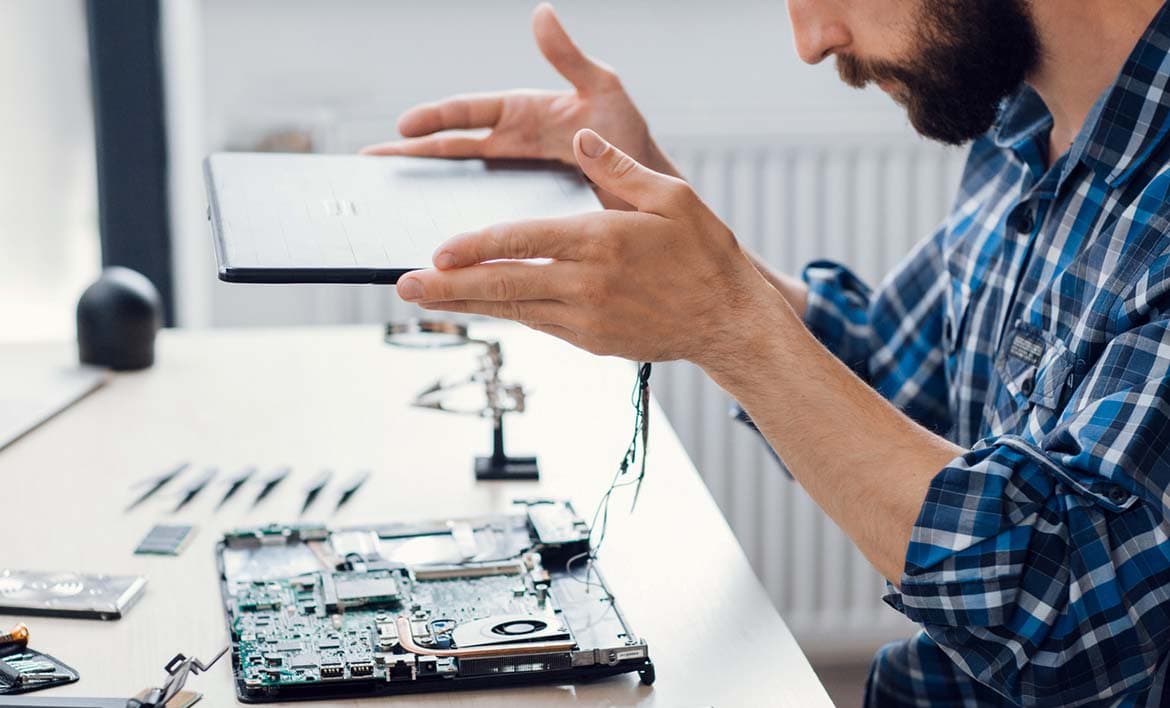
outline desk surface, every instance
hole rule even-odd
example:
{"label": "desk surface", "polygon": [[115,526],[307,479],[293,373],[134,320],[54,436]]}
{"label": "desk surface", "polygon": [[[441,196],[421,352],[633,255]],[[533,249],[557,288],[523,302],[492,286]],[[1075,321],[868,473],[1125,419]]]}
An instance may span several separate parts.
{"label": "desk surface", "polygon": [[[629,399],[635,373],[629,362],[591,357],[549,337],[501,325],[476,325],[472,334],[502,338],[506,377],[522,380],[531,392],[528,412],[509,421],[509,450],[539,453],[544,475],[539,483],[474,483],[470,461],[491,443],[488,421],[409,408],[414,393],[437,377],[469,373],[475,352],[468,348],[423,353],[382,345],[378,327],[162,333],[157,366],[146,372],[125,374],[0,454],[0,483],[5,501],[3,565],[15,568],[144,574],[150,578],[144,598],[117,622],[29,618],[33,646],[77,667],[83,679],[54,695],[124,696],[161,681],[163,663],[178,651],[206,658],[228,642],[212,554],[217,536],[228,527],[297,519],[305,483],[322,467],[336,469],[340,478],[364,466],[376,474],[342,512],[331,515],[332,499],[321,499],[308,518],[336,524],[431,518],[505,510],[516,496],[569,497],[588,518],[624,451],[633,421]],[[830,700],[766,595],[672,430],[657,407],[652,410],[649,468],[637,509],[631,516],[627,496],[616,501],[601,565],[634,630],[648,641],[658,680],[648,688],[631,675],[586,685],[461,692],[379,699],[389,704],[460,706],[634,705],[653,706],[829,706]],[[220,511],[214,508],[224,488],[215,485],[177,515],[171,489],[127,513],[131,483],[183,462],[233,471],[251,463],[269,469],[288,463],[295,473],[254,510],[255,485],[249,485]],[[178,558],[135,556],[131,552],[152,524],[183,521],[199,525],[194,542]],[[235,704],[227,661],[190,683],[212,707]],[[367,706],[374,701],[338,700],[326,706]]]}

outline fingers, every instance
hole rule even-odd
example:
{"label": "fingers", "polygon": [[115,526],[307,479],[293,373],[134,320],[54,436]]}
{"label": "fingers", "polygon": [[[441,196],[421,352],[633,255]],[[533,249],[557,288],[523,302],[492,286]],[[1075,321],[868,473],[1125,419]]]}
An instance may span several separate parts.
{"label": "fingers", "polygon": [[512,302],[450,301],[419,303],[424,309],[496,317],[516,321],[534,330],[552,335],[580,348],[586,348],[586,342],[581,335],[567,325],[567,320],[571,315],[567,305],[558,302],[544,301]]}
{"label": "fingers", "polygon": [[414,271],[401,277],[397,285],[398,294],[405,300],[416,302],[465,300],[492,301],[562,300],[568,297],[577,279],[571,264],[560,264],[502,261],[445,271],[431,270]]}
{"label": "fingers", "polygon": [[404,137],[418,137],[444,130],[459,129],[490,128],[497,124],[503,111],[504,98],[503,94],[469,94],[451,97],[438,102],[419,105],[405,112],[398,121],[398,130]]}
{"label": "fingers", "polygon": [[462,158],[485,157],[487,136],[478,135],[441,134],[388,142],[364,147],[360,152],[366,155],[391,155],[448,158]]}
{"label": "fingers", "polygon": [[554,336],[579,347],[582,346],[581,339],[577,333],[565,327],[552,324],[540,324],[528,322],[524,322],[525,325],[532,329]]}
{"label": "fingers", "polygon": [[569,306],[555,301],[519,301],[505,302],[465,300],[420,303],[425,309],[458,313],[482,315],[517,321],[537,329],[544,328],[570,333],[572,332],[561,323],[569,316]]}
{"label": "fingers", "polygon": [[406,112],[399,120],[398,130],[407,139],[366,146],[360,152],[367,155],[400,155],[430,157],[485,157],[486,135],[451,134],[433,135],[443,131],[491,128],[498,122],[503,108],[503,96],[499,94],[483,94],[453,97],[437,103],[420,105]]}
{"label": "fingers", "polygon": [[533,13],[533,30],[538,48],[550,64],[582,94],[611,87],[617,81],[611,70],[586,56],[577,46],[564,29],[551,5],[547,3],[541,3]]}
{"label": "fingers", "polygon": [[587,177],[599,188],[632,205],[640,211],[664,215],[675,213],[685,209],[694,192],[684,181],[656,172],[642,165],[589,129],[582,129],[576,134],[573,141],[574,153],[579,165]]}
{"label": "fingers", "polygon": [[500,259],[520,259],[551,258],[561,260],[577,260],[581,258],[587,235],[593,227],[587,215],[569,217],[539,219],[495,225],[481,230],[456,236],[438,247],[433,262],[438,269],[447,270]]}

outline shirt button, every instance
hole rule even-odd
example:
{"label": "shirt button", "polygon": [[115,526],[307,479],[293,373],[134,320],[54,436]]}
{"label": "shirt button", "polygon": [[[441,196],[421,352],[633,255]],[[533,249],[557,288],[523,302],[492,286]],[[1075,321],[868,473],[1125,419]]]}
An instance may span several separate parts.
{"label": "shirt button", "polygon": [[1112,486],[1107,493],[1108,498],[1115,503],[1120,504],[1126,501],[1129,496],[1128,492],[1123,488],[1119,486]]}
{"label": "shirt button", "polygon": [[1033,229],[1035,225],[1035,217],[1032,209],[1026,208],[1017,212],[1012,219],[1012,228],[1023,234],[1029,234]]}
{"label": "shirt button", "polygon": [[1027,377],[1029,378],[1024,379],[1020,386],[1021,393],[1025,396],[1030,396],[1034,389],[1034,381],[1032,377]]}

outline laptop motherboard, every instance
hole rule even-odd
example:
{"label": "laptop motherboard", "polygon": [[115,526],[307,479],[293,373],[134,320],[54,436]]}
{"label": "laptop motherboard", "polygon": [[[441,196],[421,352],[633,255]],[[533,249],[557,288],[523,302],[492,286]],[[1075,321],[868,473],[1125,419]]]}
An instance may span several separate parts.
{"label": "laptop motherboard", "polygon": [[232,642],[232,656],[238,696],[243,702],[370,696],[548,682],[573,683],[637,671],[646,685],[655,679],[646,644],[632,632],[589,554],[589,528],[567,502],[543,500],[518,501],[515,512],[471,518],[341,529],[312,525],[278,525],[228,532],[218,547],[222,591]]}

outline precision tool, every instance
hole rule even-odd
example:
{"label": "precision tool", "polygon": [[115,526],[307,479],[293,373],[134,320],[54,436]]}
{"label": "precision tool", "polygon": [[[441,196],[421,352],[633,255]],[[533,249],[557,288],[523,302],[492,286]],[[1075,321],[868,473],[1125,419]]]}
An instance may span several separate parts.
{"label": "precision tool", "polygon": [[333,476],[332,470],[322,470],[305,488],[306,496],[301,511],[302,516],[309,508],[318,497]]}
{"label": "precision tool", "polygon": [[177,512],[182,509],[203,491],[217,474],[217,468],[207,468],[202,475],[191,481],[180,491],[180,500],[172,512]]}
{"label": "precision tool", "polygon": [[[526,391],[522,384],[505,381],[500,375],[504,363],[500,341],[471,338],[466,325],[445,321],[410,320],[405,322],[389,323],[386,327],[384,341],[390,345],[416,349],[442,348],[472,344],[484,349],[478,356],[478,368],[467,377],[449,380],[439,379],[417,394],[412,405],[421,408],[492,419],[494,424],[491,456],[475,457],[475,475],[477,480],[539,480],[538,458],[513,456],[505,452],[504,419],[507,414],[524,413],[526,406]],[[460,391],[482,387],[484,404],[468,407],[454,402]]]}
{"label": "precision tool", "polygon": [[170,482],[184,472],[191,464],[187,462],[184,462],[173,469],[160,475],[154,476],[140,482],[134,486],[149,485],[147,489],[133,502],[125,510],[130,511],[154,495]]}
{"label": "precision tool", "polygon": [[336,503],[335,511],[340,510],[343,506],[347,504],[356,493],[365,483],[371,475],[370,470],[361,470],[347,480],[346,481]]}
{"label": "precision tool", "polygon": [[18,652],[6,654],[0,658],[0,694],[17,694],[74,682],[80,677],[74,670],[53,657],[30,649],[26,648]]}
{"label": "precision tool", "polygon": [[291,472],[291,468],[287,467],[283,467],[277,469],[264,480],[262,488],[253,502],[253,508],[257,505],[271,493]]}
{"label": "precision tool", "polygon": [[[191,706],[201,698],[200,694],[183,689],[190,675],[204,673],[217,663],[229,650],[226,646],[207,663],[179,654],[172,658],[165,666],[167,677],[161,688],[146,689],[134,698],[82,698],[64,697],[42,698],[12,698],[0,697],[0,708],[174,708],[178,706]],[[75,672],[68,675],[71,681],[78,680]],[[68,668],[61,664],[59,670]]]}
{"label": "precision tool", "polygon": [[226,653],[229,647],[225,647],[206,664],[195,658],[189,658],[182,654],[178,654],[169,661],[164,668],[169,676],[161,688],[151,689],[143,699],[132,699],[126,703],[127,708],[165,708],[170,701],[184,686],[189,675],[205,672],[218,662]]}
{"label": "precision tool", "polygon": [[226,489],[224,494],[216,508],[218,509],[223,507],[256,472],[256,468],[252,466],[244,468],[234,476],[230,477],[226,480]]}

